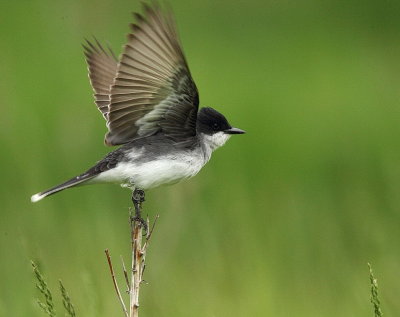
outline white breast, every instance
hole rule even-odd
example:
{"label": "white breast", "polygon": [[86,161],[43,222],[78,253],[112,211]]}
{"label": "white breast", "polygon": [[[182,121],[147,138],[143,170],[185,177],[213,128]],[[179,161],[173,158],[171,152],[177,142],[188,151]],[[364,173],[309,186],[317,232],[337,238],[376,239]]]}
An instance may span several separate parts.
{"label": "white breast", "polygon": [[201,146],[197,147],[193,150],[189,151],[182,151],[167,155],[151,161],[145,162],[140,158],[144,152],[136,150],[129,154],[129,162],[121,162],[114,168],[104,172],[95,177],[91,182],[110,182],[119,183],[126,187],[132,188],[136,187],[144,190],[164,184],[168,184],[175,183],[183,179],[190,178],[197,174],[210,158],[213,151],[224,144],[229,139],[229,135],[219,132],[212,135],[201,135]]}
{"label": "white breast", "polygon": [[114,168],[108,171],[102,173],[93,180],[96,182],[112,182],[121,183],[126,186],[131,187],[136,187],[142,189],[149,189],[164,184],[169,184],[177,182],[183,179],[190,178],[197,174],[207,161],[204,156],[200,148],[195,151],[187,152],[180,152],[175,155],[164,156],[156,160],[142,163],[135,163],[135,159],[130,162],[121,162]]}

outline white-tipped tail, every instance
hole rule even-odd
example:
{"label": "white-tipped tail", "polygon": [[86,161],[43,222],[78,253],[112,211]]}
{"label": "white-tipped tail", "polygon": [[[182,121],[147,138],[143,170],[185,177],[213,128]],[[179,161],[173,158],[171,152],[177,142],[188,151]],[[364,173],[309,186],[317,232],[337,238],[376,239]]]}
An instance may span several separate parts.
{"label": "white-tipped tail", "polygon": [[46,195],[36,194],[32,196],[31,197],[31,202],[33,202],[33,203],[38,201],[44,198],[45,196]]}
{"label": "white-tipped tail", "polygon": [[73,178],[62,184],[56,186],[48,190],[41,192],[38,193],[32,196],[31,197],[31,202],[35,202],[39,201],[44,198],[53,194],[59,192],[63,190],[80,184],[87,181],[87,180],[91,179],[96,176],[88,173],[85,173]]}

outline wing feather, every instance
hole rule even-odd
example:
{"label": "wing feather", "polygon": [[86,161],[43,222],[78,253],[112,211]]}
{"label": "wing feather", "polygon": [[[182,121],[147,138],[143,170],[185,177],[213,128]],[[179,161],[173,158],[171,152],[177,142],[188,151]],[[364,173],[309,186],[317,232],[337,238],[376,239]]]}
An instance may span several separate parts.
{"label": "wing feather", "polygon": [[89,77],[94,93],[95,102],[98,108],[107,121],[108,110],[110,102],[110,92],[112,83],[113,83],[117,73],[117,68],[118,64],[115,56],[110,48],[108,53],[101,44],[95,39],[95,45],[86,39],[86,44],[83,45],[84,49],[84,52],[88,66]]}
{"label": "wing feather", "polygon": [[[106,135],[104,142],[108,145],[124,144],[138,137],[146,136],[158,133],[162,133],[178,142],[196,135],[196,122],[199,100],[196,86],[192,78],[183,53],[173,18],[171,13],[165,13],[156,5],[152,6],[144,5],[144,14],[135,14],[137,23],[131,25],[131,32],[128,36],[128,42],[125,46],[117,67],[117,74],[111,86],[107,118],[107,124],[109,131]],[[105,83],[97,83],[100,90],[98,99],[102,106],[107,100],[104,95]],[[106,66],[106,59],[100,63],[98,69],[109,75],[112,71]],[[100,47],[99,52],[105,52]]]}

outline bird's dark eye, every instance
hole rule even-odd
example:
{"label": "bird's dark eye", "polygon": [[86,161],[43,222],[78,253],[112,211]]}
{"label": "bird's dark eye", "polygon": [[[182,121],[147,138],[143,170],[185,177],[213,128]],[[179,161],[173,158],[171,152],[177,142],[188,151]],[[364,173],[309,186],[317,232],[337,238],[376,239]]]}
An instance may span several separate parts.
{"label": "bird's dark eye", "polygon": [[216,131],[220,129],[220,127],[218,123],[214,123],[213,125],[213,129]]}

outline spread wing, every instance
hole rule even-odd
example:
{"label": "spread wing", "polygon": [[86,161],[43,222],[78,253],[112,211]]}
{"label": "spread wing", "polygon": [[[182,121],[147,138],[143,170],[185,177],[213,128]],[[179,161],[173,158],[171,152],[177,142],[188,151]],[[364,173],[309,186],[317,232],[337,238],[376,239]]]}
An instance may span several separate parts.
{"label": "spread wing", "polygon": [[[131,32],[128,36],[128,42],[125,46],[118,66],[117,75],[111,87],[110,102],[107,117],[107,124],[109,131],[104,139],[107,145],[117,145],[126,143],[138,137],[151,135],[160,132],[173,139],[180,142],[196,134],[196,123],[199,100],[197,88],[192,78],[180,44],[173,18],[170,12],[164,13],[156,4],[152,7],[144,5],[144,15],[136,14],[137,23],[131,25]],[[108,66],[107,74],[111,75],[112,71]],[[103,98],[98,100],[103,102]]]}
{"label": "spread wing", "polygon": [[96,39],[94,44],[87,40],[86,41],[86,45],[83,45],[86,59],[88,65],[89,77],[94,92],[95,102],[98,108],[107,121],[108,108],[110,103],[110,90],[116,76],[118,63],[114,54],[110,48],[108,53]]}

